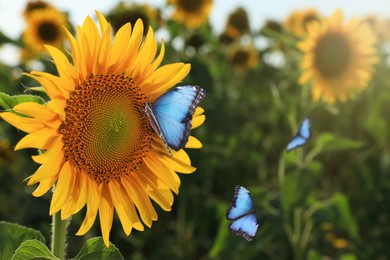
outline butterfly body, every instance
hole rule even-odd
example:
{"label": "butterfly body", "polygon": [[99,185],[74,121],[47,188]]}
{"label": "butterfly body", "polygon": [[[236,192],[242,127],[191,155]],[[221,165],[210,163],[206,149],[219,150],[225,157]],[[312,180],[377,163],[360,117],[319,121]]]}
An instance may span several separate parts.
{"label": "butterfly body", "polygon": [[198,86],[191,86],[181,86],[173,89],[163,94],[153,103],[147,102],[145,106],[145,112],[148,116],[152,127],[165,144],[170,154],[170,148],[177,151],[183,148],[188,141],[192,126],[192,117],[196,109],[205,96],[205,91]]}
{"label": "butterfly body", "polygon": [[292,150],[302,146],[305,145],[310,138],[311,136],[311,122],[310,118],[306,118],[301,124],[296,134],[289,143],[287,147],[287,150],[288,152]]}
{"label": "butterfly body", "polygon": [[241,186],[236,186],[233,200],[229,208],[226,213],[226,218],[232,221],[229,226],[229,230],[234,234],[244,237],[248,242],[252,241],[257,231],[258,227],[258,221],[252,198],[249,192],[245,187]]}

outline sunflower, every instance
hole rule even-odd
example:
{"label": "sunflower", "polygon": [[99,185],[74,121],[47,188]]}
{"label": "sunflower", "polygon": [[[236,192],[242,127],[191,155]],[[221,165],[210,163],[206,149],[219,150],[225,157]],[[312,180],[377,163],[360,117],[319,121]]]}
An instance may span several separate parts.
{"label": "sunflower", "polygon": [[211,9],[213,5],[213,0],[199,0],[195,1],[191,0],[168,0],[168,4],[173,4],[176,8],[172,16],[172,19],[185,24],[190,27],[199,27],[207,22]]}
{"label": "sunflower", "polygon": [[31,13],[32,13],[37,10],[40,10],[48,8],[53,8],[54,10],[54,7],[47,2],[46,1],[36,0],[30,0],[26,5],[23,12],[23,16],[27,19]]}
{"label": "sunflower", "polygon": [[227,20],[226,27],[226,34],[230,36],[232,39],[236,39],[249,32],[250,31],[249,22],[248,16],[246,10],[240,7],[230,14]]}
{"label": "sunflower", "polygon": [[285,22],[285,28],[297,37],[303,37],[307,35],[307,27],[310,23],[314,21],[318,22],[322,19],[320,15],[315,8],[311,8],[306,10],[301,10],[293,12],[287,19]]}
{"label": "sunflower", "polygon": [[57,47],[61,47],[66,36],[66,35],[62,27],[67,25],[67,19],[65,15],[59,11],[55,9],[51,8],[46,8],[32,11],[26,19],[27,26],[23,35],[24,42],[29,49],[38,53],[45,52],[45,44],[51,45]]}
{"label": "sunflower", "polygon": [[153,7],[147,4],[142,5],[134,3],[130,5],[126,5],[125,3],[121,2],[114,8],[110,12],[106,17],[110,22],[115,32],[117,32],[124,24],[129,23],[133,24],[139,19],[141,19],[144,25],[144,32],[146,35],[149,24],[154,28],[156,28],[162,23],[161,19],[160,10]]}
{"label": "sunflower", "polygon": [[362,22],[368,24],[374,33],[378,42],[380,43],[384,43],[389,41],[390,39],[390,33],[388,28],[390,27],[390,21],[389,19],[385,19],[376,15],[371,14],[365,17]]}
{"label": "sunflower", "polygon": [[234,67],[240,70],[245,71],[254,68],[258,63],[258,52],[252,45],[246,46],[239,46],[235,45],[231,47],[231,48],[229,56],[230,60]]}
{"label": "sunflower", "polygon": [[[133,27],[128,23],[122,27],[112,40],[110,25],[102,14],[97,12],[99,28],[89,16],[78,29],[76,38],[66,31],[71,48],[72,64],[66,55],[55,47],[46,46],[56,66],[59,76],[43,72],[33,71],[27,75],[39,82],[50,98],[49,102],[45,105],[29,102],[18,104],[12,109],[18,113],[4,112],[0,114],[3,119],[28,134],[18,142],[15,149],[34,148],[41,149],[44,153],[32,157],[34,161],[41,165],[35,173],[28,178],[28,185],[40,184],[32,195],[41,197],[55,185],[50,207],[50,215],[60,211],[62,219],[66,219],[86,206],[86,215],[77,235],[83,235],[92,227],[98,213],[104,243],[108,245],[115,210],[127,236],[134,229],[142,231],[145,225],[150,228],[153,221],[158,220],[151,199],[165,210],[170,212],[174,197],[172,192],[178,193],[180,180],[176,172],[191,173],[195,170],[184,150],[172,151],[172,158],[159,137],[153,130],[144,111],[146,102],[151,102],[179,82],[189,73],[190,65],[182,63],[169,64],[159,67],[163,59],[165,50],[163,42],[157,58],[157,43],[151,27],[144,39],[142,21],[138,20]],[[202,109],[198,107],[192,119],[192,127],[195,128],[202,124],[205,118]],[[191,135],[185,148],[201,148],[201,143]]]}
{"label": "sunflower", "polygon": [[351,20],[345,24],[342,23],[342,12],[338,10],[327,20],[321,23],[313,23],[308,26],[308,37],[297,45],[304,54],[301,65],[304,72],[298,81],[301,85],[312,81],[312,96],[314,101],[322,100],[328,103],[333,103],[338,99],[345,102],[349,97],[353,96],[356,92],[365,88],[372,76],[373,70],[373,64],[378,62],[375,46],[375,38],[369,27],[356,19]]}

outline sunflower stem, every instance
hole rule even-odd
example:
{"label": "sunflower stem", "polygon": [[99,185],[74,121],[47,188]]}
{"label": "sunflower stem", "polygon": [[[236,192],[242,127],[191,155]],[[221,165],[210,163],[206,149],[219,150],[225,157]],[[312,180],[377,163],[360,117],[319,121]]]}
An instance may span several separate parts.
{"label": "sunflower stem", "polygon": [[65,252],[67,233],[67,229],[70,219],[62,220],[61,217],[59,210],[57,213],[53,214],[52,219],[53,223],[52,224],[52,235],[51,252],[52,252],[54,256],[58,257],[60,259],[64,259],[65,257]]}

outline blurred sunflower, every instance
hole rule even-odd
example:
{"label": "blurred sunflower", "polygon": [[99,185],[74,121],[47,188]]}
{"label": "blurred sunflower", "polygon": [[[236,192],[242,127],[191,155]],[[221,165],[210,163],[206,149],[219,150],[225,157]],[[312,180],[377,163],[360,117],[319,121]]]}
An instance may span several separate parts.
{"label": "blurred sunflower", "polygon": [[367,23],[367,25],[371,28],[375,35],[378,42],[382,43],[387,42],[390,40],[390,29],[389,31],[390,25],[390,20],[388,19],[383,19],[383,18],[376,15],[368,15],[367,17],[363,18],[363,23]]}
{"label": "blurred sunflower", "polygon": [[199,27],[208,21],[209,14],[213,5],[213,0],[199,0],[195,1],[191,0],[168,0],[168,4],[173,4],[176,8],[172,16],[172,19],[185,24],[190,27]]}
{"label": "blurred sunflower", "polygon": [[37,10],[43,10],[41,9],[51,8],[55,9],[52,5],[45,1],[37,0],[30,0],[26,5],[23,12],[23,16],[26,18],[28,18],[30,14]]}
{"label": "blurred sunflower", "polygon": [[144,34],[146,34],[149,26],[151,26],[156,29],[159,27],[162,22],[160,13],[159,9],[157,9],[147,4],[142,5],[134,3],[130,5],[125,4],[124,2],[121,2],[107,14],[107,18],[116,33],[121,27],[127,23],[134,24],[139,19],[141,19],[144,25]]}
{"label": "blurred sunflower", "polygon": [[233,43],[234,41],[234,39],[232,38],[224,32],[225,33],[223,33],[218,37],[219,43],[221,43],[223,45],[229,45]]}
{"label": "blurred sunflower", "polygon": [[[33,71],[27,75],[38,81],[51,99],[46,105],[29,102],[18,104],[12,109],[18,113],[4,112],[0,114],[3,119],[28,134],[18,142],[15,149],[34,148],[46,151],[38,156],[33,156],[33,160],[41,165],[35,173],[28,178],[28,185],[40,184],[32,195],[41,197],[55,185],[50,207],[50,215],[61,211],[61,218],[66,219],[86,206],[86,215],[77,235],[83,235],[92,227],[98,213],[104,242],[109,246],[109,236],[115,210],[119,218],[125,233],[129,235],[133,228],[142,231],[145,225],[151,227],[152,221],[157,220],[157,214],[150,199],[169,212],[174,199],[172,192],[178,193],[180,180],[176,172],[191,173],[195,170],[185,150],[172,151],[173,157],[169,155],[165,145],[153,130],[144,109],[147,101],[153,102],[156,98],[180,81],[189,73],[190,65],[182,63],[169,64],[159,67],[163,59],[165,49],[163,43],[157,58],[157,44],[150,26],[147,36],[143,37],[143,23],[139,19],[132,28],[130,24],[123,25],[112,40],[111,27],[102,14],[97,12],[99,28],[89,16],[78,29],[76,39],[66,30],[71,47],[72,63],[70,63],[66,55],[56,48],[46,46],[56,66],[59,76],[43,72]],[[204,123],[203,109],[198,107],[193,117],[193,129]],[[191,135],[185,148],[201,148],[201,143]]]}
{"label": "blurred sunflower", "polygon": [[251,45],[247,46],[232,46],[229,56],[230,60],[234,67],[240,70],[245,71],[254,68],[258,63],[258,51]]}
{"label": "blurred sunflower", "polygon": [[249,22],[248,16],[246,10],[240,7],[230,14],[227,20],[226,27],[226,34],[229,35],[232,39],[236,39],[249,32],[250,31]]}
{"label": "blurred sunflower", "polygon": [[276,32],[281,33],[283,32],[283,28],[282,24],[275,20],[269,19],[268,18],[265,22],[265,26],[264,24],[263,29],[271,30]]}
{"label": "blurred sunflower", "polygon": [[339,249],[343,249],[347,247],[348,243],[348,241],[346,239],[337,237],[334,233],[328,232],[325,236],[326,240],[328,240],[334,248]]}
{"label": "blurred sunflower", "polygon": [[57,47],[61,47],[66,37],[63,26],[67,26],[67,19],[65,15],[56,9],[52,8],[45,8],[31,12],[28,17],[26,17],[27,26],[23,34],[23,39],[27,48],[36,53],[41,53],[46,51],[44,45],[48,44]]}
{"label": "blurred sunflower", "polygon": [[322,19],[317,10],[313,8],[312,8],[305,10],[301,10],[293,12],[286,20],[284,25],[287,30],[297,37],[303,37],[307,35],[307,27],[311,22],[315,21],[319,22]]}
{"label": "blurred sunflower", "polygon": [[333,103],[338,99],[342,101],[346,101],[358,91],[364,89],[367,85],[372,76],[373,70],[373,65],[378,62],[378,59],[375,47],[375,38],[369,27],[356,19],[351,20],[345,24],[342,23],[342,13],[339,9],[327,20],[321,23],[313,23],[308,26],[308,37],[297,45],[304,54],[301,64],[301,66],[304,71],[299,80],[301,85],[312,81],[312,96],[314,101],[322,100],[328,103]]}

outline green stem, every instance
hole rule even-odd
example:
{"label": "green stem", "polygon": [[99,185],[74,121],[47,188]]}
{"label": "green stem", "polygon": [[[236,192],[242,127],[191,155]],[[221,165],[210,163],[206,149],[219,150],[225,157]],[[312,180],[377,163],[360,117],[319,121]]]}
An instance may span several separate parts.
{"label": "green stem", "polygon": [[66,238],[67,236],[67,227],[69,223],[70,219],[70,218],[63,220],[62,221],[60,211],[56,212],[58,213],[53,214],[52,221],[53,221],[52,232],[52,239],[51,250],[54,256],[58,257],[60,259],[64,259],[65,257]]}

